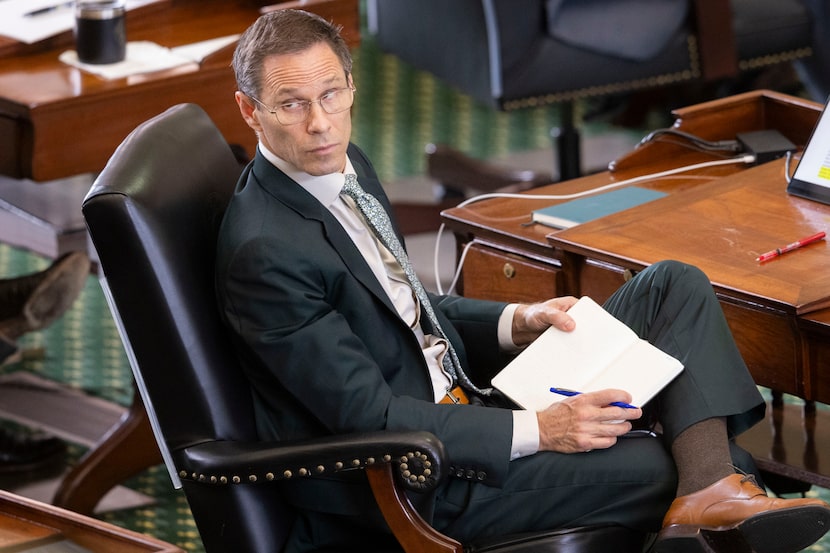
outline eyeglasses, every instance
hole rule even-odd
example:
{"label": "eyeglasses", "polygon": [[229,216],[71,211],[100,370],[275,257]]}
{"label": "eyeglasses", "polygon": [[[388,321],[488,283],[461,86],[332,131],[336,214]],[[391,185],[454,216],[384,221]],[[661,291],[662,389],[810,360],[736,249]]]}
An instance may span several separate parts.
{"label": "eyeglasses", "polygon": [[283,125],[290,125],[297,124],[306,120],[310,112],[312,104],[319,103],[322,109],[329,114],[341,113],[353,106],[355,87],[344,87],[329,90],[316,100],[297,100],[284,103],[272,108],[268,106],[254,96],[248,96],[274,116]]}

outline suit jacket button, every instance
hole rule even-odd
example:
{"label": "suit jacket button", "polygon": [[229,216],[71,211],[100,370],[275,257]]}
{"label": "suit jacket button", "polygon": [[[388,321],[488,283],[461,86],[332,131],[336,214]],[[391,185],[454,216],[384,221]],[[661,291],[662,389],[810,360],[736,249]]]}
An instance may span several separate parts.
{"label": "suit jacket button", "polygon": [[483,481],[486,480],[487,476],[486,472],[482,471],[479,471],[476,476],[479,481]]}
{"label": "suit jacket button", "polygon": [[466,471],[466,478],[469,480],[473,480],[476,476],[476,474],[474,470],[471,469]]}

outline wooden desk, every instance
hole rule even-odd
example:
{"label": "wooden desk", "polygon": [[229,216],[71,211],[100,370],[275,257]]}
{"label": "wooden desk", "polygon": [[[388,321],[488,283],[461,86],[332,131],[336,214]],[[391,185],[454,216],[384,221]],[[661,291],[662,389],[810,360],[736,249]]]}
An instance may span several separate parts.
{"label": "wooden desk", "polygon": [[[241,145],[252,154],[257,140],[253,132],[243,121],[233,98],[236,86],[230,63],[235,43],[210,56],[199,65],[108,81],[59,62],[59,53],[73,46],[70,32],[36,45],[27,46],[0,40],[0,174],[20,180],[18,190],[7,190],[17,182],[0,181],[0,210],[14,199],[26,219],[37,213],[57,212],[56,221],[44,221],[57,236],[53,241],[19,230],[19,219],[0,213],[0,240],[51,257],[79,247],[87,236],[79,210],[88,185],[81,176],[101,170],[117,146],[139,124],[178,103],[193,102],[204,108],[230,143]],[[270,6],[256,0],[169,0],[127,14],[128,41],[146,40],[173,47],[243,32],[261,13],[279,7],[301,7],[344,26],[343,36],[352,47],[359,43],[359,0],[312,0],[283,2]],[[56,504],[81,513],[91,513],[100,498],[115,484],[161,461],[140,399],[137,393],[129,412],[82,460],[63,480],[54,500]],[[68,186],[57,195],[49,189],[64,185]]]}
{"label": "wooden desk", "polygon": [[0,491],[0,551],[26,551],[37,546],[45,546],[67,540],[94,553],[137,553],[146,552],[169,553],[183,553],[182,549],[149,536],[117,527],[111,524],[21,497],[4,491]]}
{"label": "wooden desk", "polygon": [[[463,269],[463,294],[502,300],[537,300],[557,294],[589,295],[602,302],[630,275],[661,259],[678,259],[700,267],[710,277],[738,345],[757,383],[779,392],[790,393],[810,401],[830,402],[830,380],[825,374],[830,364],[830,249],[824,241],[759,266],[755,259],[760,253],[830,227],[830,207],[787,195],[783,159],[749,168],[732,164],[637,184],[670,193],[665,198],[559,232],[539,225],[522,227],[531,210],[554,202],[550,200],[491,200],[444,212],[444,218],[462,246],[474,240]],[[804,144],[817,118],[821,106],[803,100],[762,91],[678,110],[675,127],[711,140],[732,139],[735,133],[775,127],[797,145]],[[584,190],[636,176],[713,159],[712,154],[687,149],[673,140],[649,144],[616,161],[613,171],[535,190],[533,194],[555,194]],[[829,473],[821,483],[830,483]]]}
{"label": "wooden desk", "polygon": [[[678,258],[701,268],[711,279],[746,361],[760,385],[813,400],[830,402],[830,389],[827,382],[802,354],[807,345],[799,323],[800,316],[828,306],[830,299],[830,247],[823,241],[762,264],[755,260],[761,253],[830,227],[830,207],[787,195],[783,159],[738,172],[727,178],[716,179],[651,203],[549,235],[549,244],[562,253],[561,262],[566,275],[565,292],[576,295],[582,294],[583,283],[592,273],[582,274],[587,262],[615,266],[635,272],[661,259]],[[600,295],[602,300],[613,291],[608,287]]]}
{"label": "wooden desk", "polygon": [[[196,103],[205,109],[230,143],[242,145],[252,154],[256,141],[254,134],[241,118],[233,98],[236,87],[230,63],[234,45],[210,56],[197,68],[189,67],[108,81],[66,65],[58,60],[59,53],[73,46],[64,39],[58,47],[0,59],[0,173],[10,177],[47,181],[101,170],[114,150],[133,128],[175,104],[186,102]],[[170,47],[241,33],[257,18],[263,2],[248,0],[170,0],[168,9],[154,9],[142,14],[130,12],[127,17],[128,41],[146,40]],[[304,3],[304,9],[315,11],[345,26],[344,35],[352,45],[359,43],[358,0],[319,0]]]}
{"label": "wooden desk", "polygon": [[[0,173],[11,177],[46,181],[101,170],[114,150],[134,127],[177,103],[192,102],[200,104],[211,116],[230,142],[252,147],[255,143],[250,130],[235,111],[232,95],[235,89],[233,75],[229,66],[230,52],[224,51],[210,57],[197,70],[191,67],[108,81],[63,64],[56,57],[71,44],[61,48],[0,59],[0,133],[5,147],[0,155]],[[252,2],[207,0],[198,2],[171,2],[169,9],[157,10],[138,17],[128,13],[128,41],[149,40],[170,47],[242,32],[258,15],[258,8]]]}

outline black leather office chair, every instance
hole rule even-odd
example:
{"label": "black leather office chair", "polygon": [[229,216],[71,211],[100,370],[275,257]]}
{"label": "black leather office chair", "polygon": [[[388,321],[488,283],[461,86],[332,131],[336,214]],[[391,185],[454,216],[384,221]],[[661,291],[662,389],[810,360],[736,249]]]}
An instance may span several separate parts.
{"label": "black leather office chair", "polygon": [[[218,226],[241,169],[226,143],[205,112],[193,104],[176,106],[139,126],[118,148],[87,194],[82,210],[100,262],[100,279],[117,324],[160,448],[175,485],[182,485],[207,552],[259,553],[280,551],[296,514],[280,488],[280,481],[309,479],[341,470],[365,470],[386,520],[405,551],[433,552],[454,551],[583,553],[600,551],[637,552],[643,549],[644,536],[619,527],[584,528],[492,540],[487,543],[462,545],[434,531],[410,505],[405,491],[429,494],[448,475],[443,444],[426,432],[384,432],[340,436],[298,443],[260,443],[255,428],[251,394],[219,316],[213,286],[214,249]],[[382,550],[369,536],[363,552]]]}

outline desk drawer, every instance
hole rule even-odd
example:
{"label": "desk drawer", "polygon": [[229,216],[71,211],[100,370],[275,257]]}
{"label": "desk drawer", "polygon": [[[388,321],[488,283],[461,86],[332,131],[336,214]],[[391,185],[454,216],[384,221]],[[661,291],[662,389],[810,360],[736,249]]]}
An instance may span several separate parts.
{"label": "desk drawer", "polygon": [[561,271],[558,265],[507,252],[479,244],[473,244],[467,253],[463,269],[462,291],[465,296],[474,298],[513,302],[533,302],[547,299],[557,296],[561,286],[560,279]]}
{"label": "desk drawer", "polygon": [[579,273],[578,293],[571,293],[577,296],[589,296],[598,303],[602,304],[618,289],[635,274],[630,270],[616,265],[589,259],[581,266]]}

